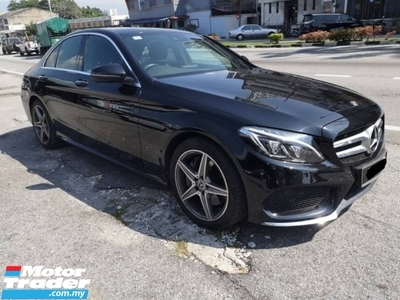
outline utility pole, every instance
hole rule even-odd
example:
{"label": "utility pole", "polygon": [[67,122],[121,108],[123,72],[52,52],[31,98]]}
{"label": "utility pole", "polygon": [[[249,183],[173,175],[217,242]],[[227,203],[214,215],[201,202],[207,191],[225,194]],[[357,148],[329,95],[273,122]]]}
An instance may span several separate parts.
{"label": "utility pole", "polygon": [[239,0],[239,26],[241,26],[242,12],[242,0]]}
{"label": "utility pole", "polygon": [[48,0],[48,4],[51,18],[53,18],[53,14],[51,6],[51,0]]}

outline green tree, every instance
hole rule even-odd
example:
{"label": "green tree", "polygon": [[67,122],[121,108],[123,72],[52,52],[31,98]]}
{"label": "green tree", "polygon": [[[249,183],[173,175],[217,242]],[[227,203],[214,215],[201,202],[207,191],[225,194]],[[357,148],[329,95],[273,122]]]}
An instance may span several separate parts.
{"label": "green tree", "polygon": [[30,24],[26,24],[25,26],[26,28],[26,32],[28,36],[37,36],[37,29],[36,24],[31,21]]}
{"label": "green tree", "polygon": [[52,10],[57,13],[58,13],[61,18],[70,19],[76,19],[82,17],[82,12],[80,7],[76,4],[74,0],[51,0]]}
{"label": "green tree", "polygon": [[[89,6],[81,8],[78,6],[74,0],[51,0],[51,6],[53,12],[58,13],[61,18],[70,19],[75,19],[83,17],[95,17],[102,16],[105,14],[98,8]],[[23,8],[38,8],[46,10],[49,10],[48,0],[11,0],[7,8],[11,11]]]}
{"label": "green tree", "polygon": [[95,17],[105,16],[104,12],[99,9],[100,8],[86,6],[81,8],[82,12],[82,17],[86,18]]}
{"label": "green tree", "polygon": [[39,8],[39,0],[21,0],[17,2],[16,0],[11,0],[7,8],[10,12],[11,11],[24,8],[29,8],[33,7],[35,8]]}

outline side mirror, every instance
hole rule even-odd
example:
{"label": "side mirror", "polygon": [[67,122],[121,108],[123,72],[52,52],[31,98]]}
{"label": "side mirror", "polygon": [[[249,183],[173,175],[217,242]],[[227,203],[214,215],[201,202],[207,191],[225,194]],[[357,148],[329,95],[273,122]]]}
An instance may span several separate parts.
{"label": "side mirror", "polygon": [[248,58],[247,57],[242,55],[241,58],[246,61],[249,62],[250,62]]}
{"label": "side mirror", "polygon": [[93,69],[90,74],[91,78],[96,82],[110,83],[114,83],[123,82],[126,76],[126,73],[122,66],[118,65],[120,64],[111,64],[101,65]]}

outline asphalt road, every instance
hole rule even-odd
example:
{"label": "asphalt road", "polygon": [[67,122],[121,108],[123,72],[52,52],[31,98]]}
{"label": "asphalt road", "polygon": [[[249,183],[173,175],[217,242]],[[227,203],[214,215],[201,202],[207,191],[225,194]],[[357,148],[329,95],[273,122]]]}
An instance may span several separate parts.
{"label": "asphalt road", "polygon": [[47,267],[86,268],[85,279],[91,279],[89,299],[332,299],[400,299],[400,207],[398,198],[400,167],[400,123],[398,101],[400,93],[399,77],[400,45],[380,47],[301,49],[247,49],[239,51],[256,64],[273,69],[317,78],[342,85],[359,91],[380,103],[386,109],[388,128],[386,136],[389,158],[388,166],[372,190],[358,201],[337,220],[324,226],[311,226],[295,228],[269,228],[243,222],[230,230],[222,232],[205,231],[192,224],[180,211],[170,192],[166,188],[77,148],[68,146],[55,151],[46,151],[39,145],[25,116],[19,98],[20,75],[39,60],[34,57],[0,56],[0,63],[0,219],[0,267],[12,264],[31,265],[43,265]]}

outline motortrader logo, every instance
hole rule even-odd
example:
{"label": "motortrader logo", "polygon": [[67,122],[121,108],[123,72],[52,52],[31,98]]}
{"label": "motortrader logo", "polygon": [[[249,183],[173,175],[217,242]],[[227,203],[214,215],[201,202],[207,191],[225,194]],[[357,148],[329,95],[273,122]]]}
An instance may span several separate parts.
{"label": "motortrader logo", "polygon": [[2,292],[1,299],[87,299],[89,290],[86,288],[90,283],[90,279],[82,279],[82,274],[86,272],[86,269],[77,269],[69,268],[65,269],[61,267],[54,268],[44,268],[44,266],[7,266],[4,275],[4,279],[5,287]]}

